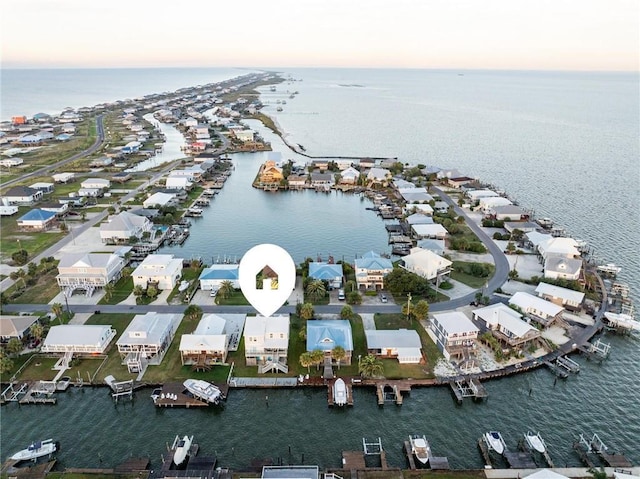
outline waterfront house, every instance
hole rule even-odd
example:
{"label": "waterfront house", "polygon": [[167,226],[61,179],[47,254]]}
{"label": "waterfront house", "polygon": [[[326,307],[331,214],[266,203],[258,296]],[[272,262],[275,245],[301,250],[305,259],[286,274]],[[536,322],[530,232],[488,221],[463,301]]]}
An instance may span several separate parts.
{"label": "waterfront house", "polygon": [[465,314],[459,311],[453,311],[453,312],[433,314],[429,322],[429,326],[427,332],[447,360],[453,359],[458,360],[470,360],[474,357],[475,341],[478,337],[479,329]]}
{"label": "waterfront house", "polygon": [[176,195],[171,193],[156,192],[149,197],[143,201],[143,207],[146,208],[161,207],[174,205],[175,201]]}
{"label": "waterfront house", "polygon": [[353,346],[353,342],[351,325],[348,320],[332,320],[308,320],[306,323],[306,332],[307,336],[306,349],[309,353],[315,350],[323,351],[325,355],[325,360],[329,360],[333,364],[339,363],[332,355],[334,349],[338,346],[344,349],[346,354],[340,361],[341,364],[350,365],[352,360]]}
{"label": "waterfront house", "polygon": [[538,284],[538,285],[535,291],[539,297],[554,304],[561,306],[571,311],[580,311],[584,300],[585,294],[579,291],[574,290],[553,285],[542,282]]}
{"label": "waterfront house", "polygon": [[123,257],[119,255],[110,253],[65,253],[60,259],[58,266],[58,273],[56,280],[59,286],[64,290],[68,298],[77,289],[81,289],[85,291],[87,296],[91,296],[93,292],[96,288],[102,288],[109,283],[117,281],[121,276],[121,272],[125,265],[125,261]]}
{"label": "waterfront house", "polygon": [[116,335],[116,331],[109,325],[75,325],[68,324],[64,325],[55,325],[50,328],[41,348],[41,352],[46,353],[64,353],[70,361],[72,354],[88,355],[97,354],[103,354],[106,350],[110,343]]}
{"label": "waterfront house", "polygon": [[143,315],[136,315],[129,324],[116,343],[123,362],[127,366],[130,373],[139,373],[148,365],[156,365],[160,364],[173,339],[175,333],[183,318],[182,314],[161,314],[154,312],[148,312]]}
{"label": "waterfront house", "polygon": [[207,314],[202,317],[193,333],[182,335],[179,349],[183,365],[192,365],[196,367],[205,367],[226,362],[228,351],[237,349],[240,339],[240,329],[230,329],[229,322],[235,325],[244,324],[247,315],[241,314]]}
{"label": "waterfront house", "polygon": [[55,183],[67,183],[73,181],[75,177],[75,173],[58,173],[52,175],[52,179],[53,179]]}
{"label": "waterfront house", "polygon": [[440,169],[437,173],[437,178],[442,180],[446,179],[448,181],[449,178],[461,177],[463,176],[458,169]]}
{"label": "waterfront house", "polygon": [[357,184],[360,174],[358,170],[350,166],[340,172],[340,177],[339,184],[353,185]]}
{"label": "waterfront house", "polygon": [[132,273],[133,282],[134,286],[140,286],[144,289],[153,284],[158,290],[172,290],[177,284],[182,274],[183,262],[181,258],[176,258],[171,254],[149,254]]}
{"label": "waterfront house", "polygon": [[324,262],[311,262],[309,265],[309,278],[322,280],[328,282],[329,288],[333,288],[337,289],[342,287],[343,277],[343,271],[342,264],[331,264]]}
{"label": "waterfront house", "polygon": [[525,242],[527,246],[531,248],[535,251],[538,251],[538,246],[542,243],[548,240],[554,238],[549,234],[541,233],[537,231],[532,231],[525,234],[526,241]]}
{"label": "waterfront house", "polygon": [[393,270],[393,265],[390,259],[383,257],[371,250],[355,260],[355,272],[357,285],[359,289],[374,290],[384,288],[384,277]]}
{"label": "waterfront house", "polygon": [[522,315],[516,311],[502,303],[498,303],[478,309],[472,311],[473,318],[484,328],[490,331],[494,337],[510,348],[517,348],[522,349],[540,337],[540,332],[534,327],[522,319]]}
{"label": "waterfront house", "polygon": [[24,231],[45,231],[53,226],[56,220],[56,213],[39,209],[32,209],[16,221],[19,228]]}
{"label": "waterfront house", "polygon": [[[504,197],[500,196],[484,196],[486,197],[481,197],[477,200],[479,208],[486,214],[490,212],[493,208],[503,206],[508,206],[513,204],[510,200]],[[471,202],[475,203],[475,199]],[[473,192],[468,193],[474,193]]]}
{"label": "waterfront house", "polygon": [[233,132],[236,138],[240,141],[245,142],[253,142],[254,140],[254,132],[251,130],[238,130]]}
{"label": "waterfront house", "polygon": [[400,364],[418,364],[423,360],[421,350],[422,346],[419,335],[415,330],[400,329],[398,330],[365,330],[365,333],[368,353],[373,354],[381,358],[396,358]]}
{"label": "waterfront house", "polygon": [[[432,217],[425,214],[419,213],[413,213],[405,218],[405,222],[410,225],[427,224],[434,224],[434,221]],[[427,206],[429,205],[424,205]]]}
{"label": "waterfront house", "polygon": [[290,322],[290,318],[287,314],[267,317],[260,315],[247,317],[243,334],[244,340],[246,366],[253,366],[257,365],[259,373],[271,372],[275,371],[288,372],[287,361]]}
{"label": "waterfront house", "polygon": [[353,161],[350,159],[337,159],[333,161],[341,172],[353,166]]}
{"label": "waterfront house", "polygon": [[401,267],[430,281],[434,281],[438,284],[443,281],[446,281],[451,271],[452,262],[445,258],[441,257],[429,250],[416,247],[410,249],[410,253],[401,259]]}
{"label": "waterfront house", "polygon": [[506,221],[504,224],[504,228],[508,233],[513,234],[515,230],[519,230],[523,233],[527,233],[535,231],[540,227],[537,224],[529,221]]}
{"label": "waterfront house", "polygon": [[31,189],[42,191],[43,195],[44,194],[52,193],[54,190],[54,185],[53,183],[43,182],[38,182],[31,185],[30,186]]}
{"label": "waterfront house", "polygon": [[370,158],[362,158],[357,161],[359,165],[362,170],[374,167],[376,163],[374,159]]}
{"label": "waterfront house", "polygon": [[525,292],[517,292],[509,299],[509,304],[526,314],[536,321],[546,326],[550,325],[555,319],[560,317],[565,308],[546,300]]}
{"label": "waterfront house", "polygon": [[108,189],[111,185],[110,180],[102,178],[89,178],[81,182],[81,188],[90,189],[98,189],[103,190]]}
{"label": "waterfront house", "polygon": [[14,186],[5,192],[3,199],[10,205],[24,206],[25,205],[31,205],[40,200],[43,196],[43,192],[39,190],[23,186]]}
{"label": "waterfront house", "polygon": [[318,189],[328,189],[335,184],[335,179],[334,174],[330,172],[324,173],[312,172],[310,176],[310,182],[312,187]]}
{"label": "waterfront house", "polygon": [[386,169],[373,167],[368,172],[366,177],[368,186],[371,187],[375,185],[379,185],[383,187],[388,186],[390,179],[391,181],[392,176],[390,171]]}
{"label": "waterfront house", "polygon": [[142,147],[142,143],[138,141],[131,141],[126,144],[126,145],[122,147],[121,152],[124,154],[128,154],[137,153],[140,149]]}
{"label": "waterfront house", "polygon": [[307,176],[303,175],[296,175],[290,174],[287,179],[288,185],[290,189],[302,189],[306,187],[307,181]]}
{"label": "waterfront house", "polygon": [[544,277],[551,279],[579,280],[582,270],[583,263],[582,259],[573,258],[569,258],[561,254],[547,254],[544,264]]}
{"label": "waterfront house", "polygon": [[240,288],[238,272],[239,266],[238,264],[214,264],[211,266],[203,269],[199,277],[200,288],[205,291],[218,290],[224,281],[231,281],[235,290]]}
{"label": "waterfront house", "polygon": [[539,243],[537,247],[538,252],[545,261],[550,254],[559,255],[569,258],[577,258],[581,255],[578,249],[578,243],[573,238],[561,237],[552,237]]}
{"label": "waterfront house", "polygon": [[108,222],[100,225],[100,236],[103,243],[114,244],[125,242],[129,242],[133,238],[140,238],[146,232],[152,232],[153,223],[146,218],[124,211],[115,216],[110,217]]}
{"label": "waterfront house", "polygon": [[169,175],[166,179],[165,185],[167,189],[174,190],[189,190],[193,186],[193,182],[192,178],[188,176],[174,175]]}
{"label": "waterfront house", "polygon": [[521,207],[514,205],[504,205],[502,206],[494,206],[490,208],[487,214],[491,219],[502,221],[512,221],[527,220],[529,216]]}
{"label": "waterfront house", "polygon": [[449,178],[448,182],[449,186],[453,187],[454,188],[460,188],[476,181],[475,178],[473,178],[465,176],[460,176],[456,177],[453,177]]}
{"label": "waterfront house", "polygon": [[282,171],[282,168],[277,167],[274,161],[269,160],[265,162],[260,173],[259,178],[259,182],[263,185],[270,185],[275,184],[279,185],[284,178]]}
{"label": "waterfront house", "polygon": [[19,315],[15,316],[11,315],[0,315],[0,342],[5,343],[14,338],[21,340],[24,338],[29,336],[30,327],[38,321],[38,317],[29,315]]}
{"label": "waterfront house", "polygon": [[329,161],[325,159],[319,159],[317,160],[312,160],[311,165],[312,169],[316,169],[320,172],[324,172],[328,169],[329,165]]}
{"label": "waterfront house", "polygon": [[407,203],[402,210],[405,215],[410,215],[415,213],[419,213],[425,215],[431,216],[434,211],[431,205],[427,204],[415,203]]}
{"label": "waterfront house", "polygon": [[427,250],[429,250],[438,255],[443,256],[445,252],[445,240],[428,239],[424,239],[417,241],[417,247]]}
{"label": "waterfront house", "polygon": [[[489,189],[474,189],[466,191],[466,195],[472,203],[478,202],[484,198],[495,198],[500,197],[499,193]],[[511,202],[508,203],[511,204]]]}
{"label": "waterfront house", "polygon": [[445,239],[448,234],[447,230],[440,224],[416,224],[411,226],[412,231],[414,236],[418,239],[423,239],[427,238],[432,239]]}

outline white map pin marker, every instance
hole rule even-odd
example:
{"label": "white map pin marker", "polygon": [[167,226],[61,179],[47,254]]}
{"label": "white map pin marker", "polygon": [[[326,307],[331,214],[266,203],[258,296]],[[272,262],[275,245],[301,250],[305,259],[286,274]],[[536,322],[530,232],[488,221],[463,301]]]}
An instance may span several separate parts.
{"label": "white map pin marker", "polygon": [[[238,272],[240,287],[245,297],[254,308],[262,315],[266,317],[270,316],[274,313],[286,302],[295,286],[296,272],[295,263],[286,250],[274,244],[260,244],[247,251],[240,261]],[[258,276],[262,271],[263,275],[262,285],[258,285]]]}

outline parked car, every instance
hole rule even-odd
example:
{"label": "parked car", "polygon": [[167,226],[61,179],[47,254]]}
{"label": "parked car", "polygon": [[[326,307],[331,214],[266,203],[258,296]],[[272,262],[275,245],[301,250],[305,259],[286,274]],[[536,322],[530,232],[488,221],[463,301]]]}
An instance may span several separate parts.
{"label": "parked car", "polygon": [[338,296],[338,300],[345,300],[346,298],[345,294],[344,289],[339,289]]}
{"label": "parked car", "polygon": [[384,294],[383,293],[380,297],[382,303],[387,303],[388,301],[387,296]]}

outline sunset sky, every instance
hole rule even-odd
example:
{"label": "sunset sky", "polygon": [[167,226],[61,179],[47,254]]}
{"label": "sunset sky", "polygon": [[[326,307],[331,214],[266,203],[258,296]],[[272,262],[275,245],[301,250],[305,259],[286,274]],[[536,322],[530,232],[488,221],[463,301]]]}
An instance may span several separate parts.
{"label": "sunset sky", "polygon": [[0,36],[3,68],[58,67],[152,67],[156,66],[327,67],[460,68],[586,70],[637,70],[639,66],[640,4],[638,0],[247,0],[240,2],[197,0],[159,2],[136,0],[20,0],[0,3]]}

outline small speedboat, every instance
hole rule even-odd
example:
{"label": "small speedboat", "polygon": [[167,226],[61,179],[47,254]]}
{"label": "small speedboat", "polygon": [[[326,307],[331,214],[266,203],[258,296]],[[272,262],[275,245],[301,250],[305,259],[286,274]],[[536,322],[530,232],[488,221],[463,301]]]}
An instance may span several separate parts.
{"label": "small speedboat", "polygon": [[346,386],[344,380],[339,378],[335,381],[333,390],[334,402],[338,406],[344,406],[347,401]]}
{"label": "small speedboat", "polygon": [[47,440],[38,441],[31,443],[27,448],[17,452],[11,456],[11,460],[20,461],[35,460],[40,457],[50,455],[57,451],[59,445],[51,439],[45,439]]}
{"label": "small speedboat", "polygon": [[419,462],[426,465],[430,458],[431,454],[430,446],[426,439],[425,435],[412,435],[408,438],[410,439],[411,451]]}
{"label": "small speedboat", "polygon": [[177,435],[173,446],[174,452],[173,461],[176,466],[180,466],[186,459],[189,453],[193,439],[193,436],[189,437],[185,435],[181,440]]}
{"label": "small speedboat", "polygon": [[525,439],[530,448],[542,454],[546,451],[546,445],[539,433],[535,434],[529,431],[525,435]]}
{"label": "small speedboat", "polygon": [[484,434],[484,439],[490,449],[494,451],[499,454],[503,454],[505,449],[505,443],[500,432],[496,431],[490,431]]}

